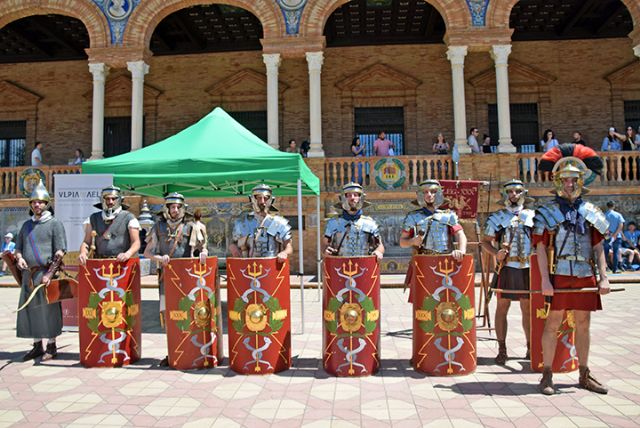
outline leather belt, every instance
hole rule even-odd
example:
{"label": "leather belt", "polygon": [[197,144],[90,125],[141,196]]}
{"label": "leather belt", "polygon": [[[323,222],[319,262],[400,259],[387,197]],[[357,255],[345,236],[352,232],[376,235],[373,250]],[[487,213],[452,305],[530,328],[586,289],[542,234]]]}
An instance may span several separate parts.
{"label": "leather belt", "polygon": [[558,256],[557,260],[574,261],[585,262],[588,260],[584,258],[585,257],[579,255],[575,256],[569,256]]}

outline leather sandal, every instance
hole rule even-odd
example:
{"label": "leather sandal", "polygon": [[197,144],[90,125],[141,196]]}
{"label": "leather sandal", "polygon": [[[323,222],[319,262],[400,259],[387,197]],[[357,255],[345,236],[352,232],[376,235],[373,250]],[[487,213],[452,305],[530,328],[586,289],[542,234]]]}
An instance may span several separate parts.
{"label": "leather sandal", "polygon": [[580,366],[579,369],[580,369],[579,386],[584,389],[597,393],[602,394],[608,394],[608,389],[599,382],[590,374],[590,370],[586,367]]}
{"label": "leather sandal", "polygon": [[544,367],[542,377],[538,388],[541,393],[545,395],[554,395],[555,393],[554,385],[552,379],[553,373],[550,367]]}
{"label": "leather sandal", "polygon": [[47,361],[53,359],[57,357],[57,347],[55,342],[53,342],[47,344],[46,351],[42,357],[42,361]]}
{"label": "leather sandal", "polygon": [[499,346],[499,350],[497,355],[495,358],[495,363],[499,365],[505,365],[508,357],[507,352],[506,343],[504,342],[498,342]]}

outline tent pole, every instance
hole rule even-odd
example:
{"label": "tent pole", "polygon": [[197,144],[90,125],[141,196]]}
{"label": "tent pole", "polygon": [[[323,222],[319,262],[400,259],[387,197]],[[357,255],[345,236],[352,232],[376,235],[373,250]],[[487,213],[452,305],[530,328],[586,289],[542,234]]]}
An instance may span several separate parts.
{"label": "tent pole", "polygon": [[300,279],[301,301],[301,318],[302,316],[301,334],[304,334],[305,321],[304,302],[304,269],[303,256],[304,252],[303,243],[303,232],[302,209],[302,184],[301,179],[297,179],[297,195],[298,217],[298,230],[299,252],[299,270],[298,275]]}
{"label": "tent pole", "polygon": [[317,281],[318,297],[318,301],[322,300],[321,299],[322,274],[321,239],[321,223],[320,210],[321,206],[320,202],[320,194],[317,195],[317,208],[316,206],[317,214],[317,275]]}

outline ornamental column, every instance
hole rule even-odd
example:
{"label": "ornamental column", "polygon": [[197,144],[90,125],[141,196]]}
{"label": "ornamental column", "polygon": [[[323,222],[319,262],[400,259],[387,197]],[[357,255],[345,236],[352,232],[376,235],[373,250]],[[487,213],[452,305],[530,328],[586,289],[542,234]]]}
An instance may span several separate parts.
{"label": "ornamental column", "polygon": [[511,45],[493,45],[491,51],[491,56],[495,62],[496,80],[496,88],[499,135],[499,148],[501,152],[511,153],[515,152],[515,148],[512,144],[510,121],[509,83],[508,74],[508,57],[511,52]]}
{"label": "ornamental column", "polygon": [[89,69],[93,77],[93,97],[92,120],[92,142],[91,159],[102,159],[104,154],[104,114],[105,92],[105,82],[108,71],[108,67],[103,63],[89,63]]}
{"label": "ornamental column", "polygon": [[281,62],[280,53],[274,53],[272,54],[263,54],[263,60],[266,66],[267,74],[267,119],[268,145],[277,150],[279,149],[279,134],[278,103],[279,99],[278,86],[278,78],[279,66]]}
{"label": "ornamental column", "polygon": [[454,114],[454,139],[460,153],[470,153],[471,151],[467,144],[466,106],[464,84],[464,60],[467,53],[467,46],[449,46],[447,53],[447,57],[451,63],[452,71],[453,104]]}
{"label": "ornamental column", "polygon": [[149,66],[143,60],[138,61],[127,62],[127,67],[132,75],[132,97],[131,128],[131,152],[142,148],[143,142],[143,129],[144,113],[143,108],[144,86],[144,77],[149,71]]}
{"label": "ornamental column", "polygon": [[324,157],[325,155],[322,144],[322,126],[321,103],[321,70],[323,62],[323,52],[306,52],[305,55],[308,63],[309,81],[310,124],[310,149],[308,155],[310,157]]}

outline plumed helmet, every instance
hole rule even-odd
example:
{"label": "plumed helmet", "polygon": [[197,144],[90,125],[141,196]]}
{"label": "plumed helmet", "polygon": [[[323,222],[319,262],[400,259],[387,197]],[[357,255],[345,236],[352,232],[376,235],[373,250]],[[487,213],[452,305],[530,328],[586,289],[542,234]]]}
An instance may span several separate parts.
{"label": "plumed helmet", "polygon": [[339,195],[340,202],[340,206],[346,211],[350,211],[351,208],[346,197],[347,193],[356,193],[360,194],[360,200],[354,209],[361,210],[365,204],[365,200],[366,194],[360,184],[354,182],[350,182],[344,185]]}
{"label": "plumed helmet", "polygon": [[426,203],[424,200],[424,191],[431,189],[436,189],[437,191],[434,202],[434,207],[437,208],[441,206],[445,203],[445,199],[442,187],[439,181],[434,179],[428,179],[419,183],[419,187],[416,193],[416,201],[418,206],[422,207],[426,207]]}
{"label": "plumed helmet", "polygon": [[[562,144],[546,152],[542,157],[539,166],[542,171],[551,171],[554,185],[554,193],[563,198],[575,199],[582,194],[588,193],[589,189],[585,186],[591,183],[595,179],[596,175],[601,175],[604,164],[602,160],[594,150],[588,147],[571,143],[572,144]],[[564,193],[562,180],[565,178],[577,178],[577,184],[576,189],[570,196]]]}
{"label": "plumed helmet", "polygon": [[257,196],[264,196],[268,197],[266,203],[266,207],[267,211],[276,210],[273,204],[275,200],[273,196],[272,188],[266,184],[262,183],[257,185],[251,190],[251,194],[249,197],[252,207],[254,211],[259,212],[260,208],[256,199]]}

